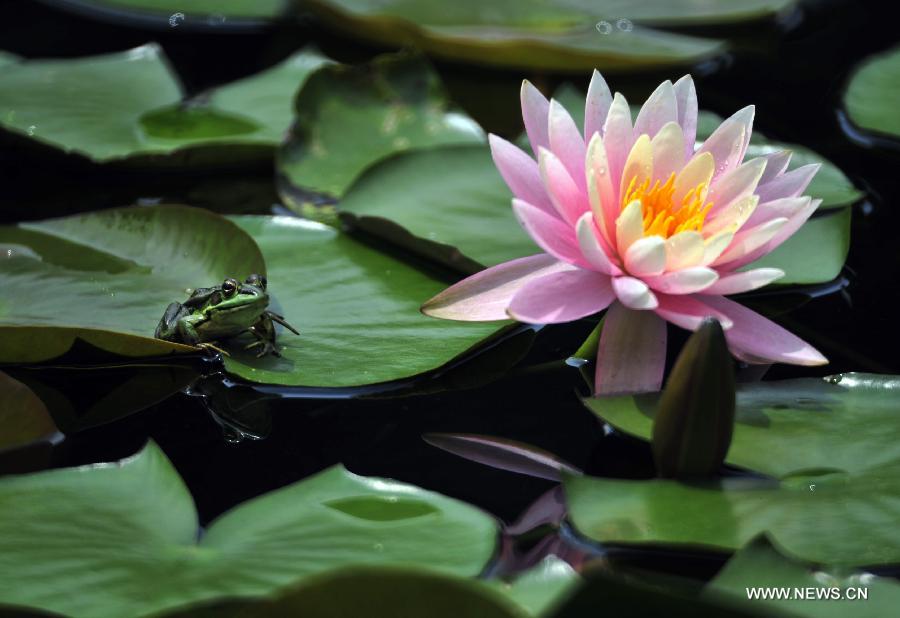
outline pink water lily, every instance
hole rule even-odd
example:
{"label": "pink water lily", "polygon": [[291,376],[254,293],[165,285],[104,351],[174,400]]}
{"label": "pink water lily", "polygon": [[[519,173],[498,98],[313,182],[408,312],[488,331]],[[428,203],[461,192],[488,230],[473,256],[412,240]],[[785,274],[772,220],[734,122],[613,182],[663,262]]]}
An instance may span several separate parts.
{"label": "pink water lily", "polygon": [[587,94],[583,135],[569,114],[556,100],[549,101],[527,81],[521,91],[524,123],[536,160],[509,142],[491,134],[490,145],[495,163],[514,196],[511,204],[519,221],[543,253],[506,262],[482,271],[445,290],[422,306],[427,315],[456,320],[479,321],[511,318],[528,323],[556,323],[572,321],[607,309],[596,365],[596,391],[603,394],[657,390],[661,385],[665,363],[666,322],[694,331],[706,316],[716,317],[724,327],[730,351],[743,362],[818,365],[828,362],[818,351],[783,328],[724,296],[759,288],[785,275],[779,268],[743,268],[776,248],[800,228],[822,201],[801,195],[820,166],[808,165],[786,172],[791,152],[778,152],[744,162],[754,115],[753,105],[740,110],[722,123],[703,144],[695,144],[698,110],[695,86],[690,76],[662,83],[646,101],[633,123],[629,107],[621,93],[613,96],[601,75],[595,71]]}

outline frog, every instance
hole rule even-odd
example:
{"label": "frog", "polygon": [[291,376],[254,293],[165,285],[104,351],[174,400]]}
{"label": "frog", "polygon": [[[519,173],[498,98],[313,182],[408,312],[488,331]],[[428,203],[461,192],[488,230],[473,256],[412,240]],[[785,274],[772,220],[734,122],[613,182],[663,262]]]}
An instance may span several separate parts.
{"label": "frog", "polygon": [[257,359],[269,354],[278,357],[282,356],[275,344],[275,322],[299,336],[298,331],[288,323],[283,316],[268,310],[269,300],[266,277],[259,274],[250,274],[243,283],[233,278],[226,278],[219,286],[196,288],[187,300],[169,304],[155,331],[155,338],[200,347],[229,356],[228,352],[220,348],[216,343],[221,339],[234,338],[247,332],[256,338],[245,349],[258,348]]}

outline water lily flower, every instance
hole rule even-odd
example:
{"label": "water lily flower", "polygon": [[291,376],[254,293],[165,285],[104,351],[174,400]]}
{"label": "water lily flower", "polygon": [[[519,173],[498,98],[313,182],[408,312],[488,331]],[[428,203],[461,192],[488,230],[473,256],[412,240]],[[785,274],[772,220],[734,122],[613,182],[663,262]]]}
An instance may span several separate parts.
{"label": "water lily flower", "polygon": [[426,314],[442,318],[472,321],[512,319],[539,324],[567,322],[606,310],[596,365],[596,391],[602,394],[659,390],[664,372],[667,322],[695,331],[706,317],[715,317],[723,326],[731,354],[748,363],[826,364],[825,357],[797,336],[725,296],[759,288],[785,275],[779,268],[743,268],[776,248],[800,228],[822,201],[801,195],[818,169],[814,163],[786,172],[791,153],[787,150],[744,161],[752,129],[754,106],[744,107],[722,123],[703,144],[695,144],[698,110],[696,91],[691,76],[662,83],[644,104],[633,123],[627,100],[618,92],[613,96],[601,75],[595,71],[587,94],[583,135],[568,112],[556,100],[548,100],[528,82],[523,83],[521,98],[524,123],[536,160],[509,142],[491,134],[490,144],[495,164],[513,194],[512,207],[520,223],[543,252],[490,267],[448,288],[422,306]]}

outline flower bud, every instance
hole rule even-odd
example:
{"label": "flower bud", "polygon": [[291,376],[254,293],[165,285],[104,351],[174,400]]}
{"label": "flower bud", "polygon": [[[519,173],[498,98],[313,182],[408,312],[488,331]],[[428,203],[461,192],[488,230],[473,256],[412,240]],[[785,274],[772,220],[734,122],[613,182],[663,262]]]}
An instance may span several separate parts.
{"label": "flower bud", "polygon": [[688,340],[676,361],[660,399],[652,434],[652,447],[658,475],[667,478],[692,479],[712,477],[716,473],[724,460],[731,442],[735,416],[735,387],[733,367],[722,327],[718,321],[708,317]]}

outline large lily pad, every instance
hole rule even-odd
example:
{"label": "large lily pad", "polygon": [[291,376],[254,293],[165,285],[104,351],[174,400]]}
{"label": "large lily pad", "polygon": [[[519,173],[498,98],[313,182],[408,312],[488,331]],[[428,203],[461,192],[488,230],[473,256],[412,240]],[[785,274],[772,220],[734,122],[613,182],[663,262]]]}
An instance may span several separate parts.
{"label": "large lily pad", "polygon": [[459,323],[434,320],[419,313],[420,303],[445,287],[445,283],[321,224],[289,217],[240,216],[231,218],[258,243],[266,260],[271,292],[289,321],[301,331],[299,336],[285,332],[280,338],[283,357],[256,359],[252,354],[235,352],[225,363],[229,371],[250,380],[288,385],[342,387],[390,381],[424,372],[448,363],[497,331],[497,324]]}
{"label": "large lily pad", "polygon": [[423,58],[402,54],[382,56],[367,65],[358,66],[332,65],[315,72],[296,97],[296,119],[290,135],[279,153],[279,169],[293,185],[304,191],[339,197],[356,177],[375,162],[395,152],[444,144],[484,142],[483,130],[466,115],[450,111],[438,77]]}
{"label": "large lily pad", "polygon": [[[900,425],[900,378],[851,373],[831,380],[810,379],[740,386],[738,394],[737,422],[727,462],[775,476],[778,480],[730,479],[717,483],[687,485],[672,481],[630,481],[584,477],[568,479],[566,485],[572,519],[581,532],[600,541],[704,545],[721,549],[736,549],[764,530],[789,553],[810,561],[837,564],[886,564],[900,561],[900,547],[892,539],[894,523],[900,516],[900,451],[892,438]],[[613,425],[645,438],[649,435],[656,399],[655,395],[592,399],[586,404]]]}
{"label": "large lily pad", "polygon": [[[782,555],[766,538],[760,537],[736,553],[705,589],[706,597],[719,598],[723,593],[745,602],[748,600],[748,588],[768,588],[768,594],[788,594],[787,598],[751,599],[750,604],[778,611],[788,611],[793,615],[814,618],[842,618],[851,615],[855,618],[880,618],[894,613],[900,601],[900,584],[895,580],[861,572],[832,572],[816,569]],[[812,598],[794,598],[796,594],[808,595],[811,588]]]}
{"label": "large lily pad", "polygon": [[721,41],[644,28],[641,24],[721,23],[765,16],[791,3],[781,0],[756,2],[745,8],[734,2],[646,2],[637,7],[631,2],[544,2],[536,0],[484,4],[473,0],[452,3],[360,0],[315,0],[304,4],[333,26],[359,37],[393,46],[413,46],[438,56],[483,64],[523,68],[539,68],[560,71],[580,71],[602,65],[605,71],[692,64],[723,50]]}
{"label": "large lily pad", "polygon": [[116,209],[0,228],[0,243],[6,247],[0,277],[4,295],[0,302],[0,335],[5,343],[0,350],[0,363],[37,362],[57,357],[68,351],[77,338],[116,355],[138,357],[192,351],[190,347],[153,339],[154,330],[169,302],[184,300],[193,288],[215,284],[230,276],[242,276],[265,271],[265,263],[256,244],[245,232],[226,219],[198,208],[164,207]]}
{"label": "large lily pad", "polygon": [[511,195],[493,163],[489,150],[484,145],[467,146],[438,148],[427,151],[402,154],[382,163],[355,183],[340,204],[340,210],[355,219],[354,223],[366,230],[464,271],[471,272],[517,257],[534,254],[539,250],[516,221],[510,205]]}
{"label": "large lily pad", "polygon": [[134,457],[118,462],[0,479],[0,602],[30,606],[75,616],[110,617],[138,616],[212,598],[261,596],[337,567],[357,565],[395,565],[460,576],[478,575],[494,551],[497,530],[493,518],[456,500],[395,481],[357,476],[338,466],[239,506],[214,521],[200,536],[195,508],[187,488],[162,452],[152,443]]}
{"label": "large lily pad", "polygon": [[900,46],[883,53],[870,57],[854,70],[846,87],[843,103],[851,121],[859,127],[896,138],[900,137],[900,117],[897,113],[895,104],[900,94]]}
{"label": "large lily pad", "polygon": [[236,345],[225,366],[237,375],[256,382],[323,387],[344,387],[396,380],[442,367],[499,330],[497,324],[467,324],[433,320],[419,313],[420,302],[441,290],[445,283],[320,224],[289,217],[235,217],[229,220],[196,208],[160,207],[111,210],[0,229],[0,241],[13,252],[0,273],[0,284],[8,293],[0,303],[0,334],[4,339],[0,362],[15,363],[44,361],[67,352],[77,337],[111,353],[129,356],[149,356],[196,349],[151,338],[168,303],[185,299],[193,288],[213,285],[228,277],[243,278],[254,272],[268,274],[274,307],[301,331],[300,336],[285,332],[280,338],[284,356],[260,358]]}
{"label": "large lily pad", "polygon": [[229,84],[186,103],[181,87],[158,46],[151,44],[130,50],[101,56],[60,60],[34,60],[8,65],[0,78],[0,129],[44,145],[100,163],[128,160],[161,163],[176,154],[179,166],[245,161],[270,157],[290,122],[292,96],[311,72],[328,60],[314,52],[301,52],[260,74]]}

